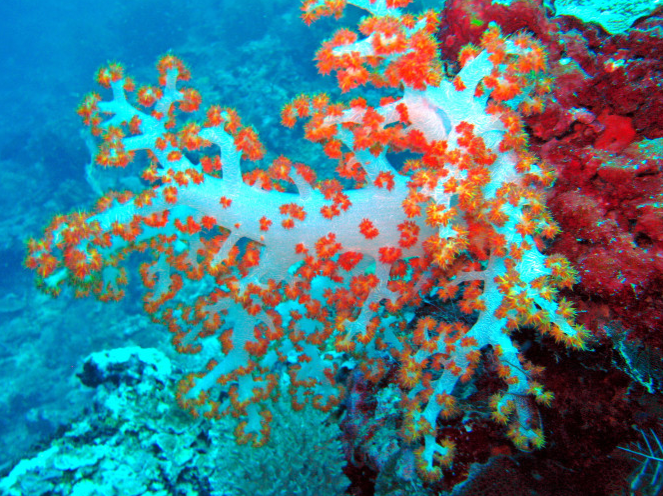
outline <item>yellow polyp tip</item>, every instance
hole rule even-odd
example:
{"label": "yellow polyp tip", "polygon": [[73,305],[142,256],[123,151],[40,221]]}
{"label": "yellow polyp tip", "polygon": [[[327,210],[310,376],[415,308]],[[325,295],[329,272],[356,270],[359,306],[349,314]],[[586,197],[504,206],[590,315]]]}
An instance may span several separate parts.
{"label": "yellow polyp tip", "polygon": [[547,407],[551,406],[554,399],[554,395],[551,391],[547,391],[542,393],[535,396],[535,401],[538,403]]}
{"label": "yellow polyp tip", "polygon": [[489,400],[489,404],[492,410],[497,410],[499,404],[503,396],[501,393],[496,393],[491,396]]}
{"label": "yellow polyp tip", "polygon": [[544,447],[546,442],[543,433],[540,429],[536,429],[534,432],[535,436],[531,439],[533,447],[536,449],[540,449]]}
{"label": "yellow polyp tip", "polygon": [[443,455],[437,454],[436,459],[442,466],[447,467],[451,466],[454,458],[456,450],[456,446],[454,442],[448,439],[444,439],[440,445],[448,451]]}
{"label": "yellow polyp tip", "polygon": [[529,439],[517,430],[509,436],[514,444],[519,450],[525,451],[529,449]]}
{"label": "yellow polyp tip", "polygon": [[454,451],[451,451],[446,454],[442,456],[442,455],[436,457],[436,459],[440,464],[441,465],[446,468],[451,467],[454,457]]}
{"label": "yellow polyp tip", "polygon": [[441,469],[438,467],[434,467],[429,469],[428,467],[423,467],[419,466],[419,473],[423,480],[429,483],[437,482],[441,479],[442,475]]}
{"label": "yellow polyp tip", "polygon": [[583,351],[587,349],[587,339],[588,331],[581,325],[574,325],[573,328],[576,332],[576,334],[568,339],[568,344],[574,348]]}
{"label": "yellow polyp tip", "polygon": [[491,414],[492,417],[494,421],[500,424],[505,425],[506,425],[508,421],[508,417],[498,410],[494,410]]}

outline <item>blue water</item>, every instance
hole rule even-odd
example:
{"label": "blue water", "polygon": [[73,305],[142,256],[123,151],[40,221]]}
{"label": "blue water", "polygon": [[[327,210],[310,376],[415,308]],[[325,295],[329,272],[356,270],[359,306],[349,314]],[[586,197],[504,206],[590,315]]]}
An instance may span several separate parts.
{"label": "blue water", "polygon": [[309,90],[319,83],[312,59],[320,39],[329,33],[322,27],[307,28],[300,20],[296,2],[236,2],[213,0],[182,1],[158,0],[89,2],[85,0],[5,0],[0,7],[0,382],[0,470],[6,469],[36,441],[53,433],[57,427],[82,410],[89,398],[78,385],[74,374],[82,358],[94,350],[131,344],[169,348],[168,336],[153,326],[149,332],[128,333],[121,316],[139,318],[140,308],[129,300],[110,308],[91,301],[76,300],[68,293],[53,301],[35,290],[30,273],[22,267],[25,238],[36,236],[54,214],[91,206],[96,196],[85,179],[85,164],[91,159],[80,134],[81,124],[74,110],[87,92],[99,90],[94,81],[95,71],[107,61],[121,61],[138,83],[151,83],[156,79],[155,62],[168,50],[185,59],[206,102],[236,107],[246,122],[256,126],[271,153],[284,153],[292,136],[277,123],[280,106],[299,92]]}

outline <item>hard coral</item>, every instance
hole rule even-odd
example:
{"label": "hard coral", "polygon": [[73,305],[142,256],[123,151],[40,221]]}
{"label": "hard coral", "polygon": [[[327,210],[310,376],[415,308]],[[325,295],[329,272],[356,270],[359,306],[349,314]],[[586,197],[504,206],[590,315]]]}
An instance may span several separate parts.
{"label": "hard coral", "polygon": [[576,17],[588,23],[596,23],[600,25],[608,32],[612,34],[625,33],[640,18],[650,15],[657,7],[659,2],[655,0],[643,0],[636,2],[628,0],[613,0],[608,6],[601,0],[556,0],[555,5],[556,14]]}

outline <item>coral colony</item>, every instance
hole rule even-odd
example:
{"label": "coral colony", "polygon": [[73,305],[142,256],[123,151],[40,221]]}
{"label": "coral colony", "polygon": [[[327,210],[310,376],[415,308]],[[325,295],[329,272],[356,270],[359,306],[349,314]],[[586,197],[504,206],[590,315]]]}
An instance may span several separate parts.
{"label": "coral colony", "polygon": [[[437,422],[462,414],[453,387],[471,380],[485,350],[492,349],[503,391],[491,397],[492,415],[519,449],[533,449],[545,444],[536,405],[549,406],[554,398],[536,379],[541,370],[523,358],[510,334],[525,325],[573,348],[583,349],[586,331],[573,323],[574,308],[556,292],[574,283],[575,274],[565,258],[541,254],[544,243],[559,231],[545,206],[543,192],[555,176],[529,153],[520,115],[538,111],[550,83],[546,75],[546,52],[526,33],[505,38],[495,24],[486,29],[479,46],[466,45],[459,54],[460,71],[450,80],[443,75],[436,36],[438,17],[432,10],[417,16],[401,11],[410,0],[357,0],[348,2],[368,12],[355,31],[340,29],[316,54],[321,74],[335,73],[342,92],[366,85],[388,89],[390,96],[371,103],[359,96],[346,103],[333,103],[326,94],[302,95],[282,108],[282,124],[290,127],[303,118],[306,137],[337,163],[338,179],[318,180],[313,169],[280,156],[267,167],[242,173],[243,161],[259,161],[265,152],[253,128],[243,125],[234,110],[213,105],[199,123],[186,116],[202,107],[200,93],[186,85],[191,76],[182,62],[169,53],[158,62],[159,85],[138,87],[115,62],[99,70],[96,81],[113,92],[109,101],[91,92],[77,111],[98,141],[96,164],[123,168],[145,150],[143,179],[149,186],[139,194],[110,192],[99,200],[93,212],[56,216],[41,240],[30,240],[26,264],[38,274],[40,287],[53,294],[70,285],[79,297],[91,294],[102,300],[121,299],[127,280],[124,263],[130,253],[141,252],[145,310],[171,330],[178,351],[210,357],[205,371],[190,374],[181,382],[178,397],[184,408],[211,418],[230,413],[238,419],[237,439],[257,446],[269,441],[270,403],[278,393],[279,371],[286,370],[294,408],[309,402],[322,411],[331,409],[345,398],[339,371],[348,360],[373,384],[388,377],[399,390],[402,421],[399,444],[414,453],[418,472],[426,481],[438,480],[453,461],[456,446],[436,428]],[[411,317],[424,298],[454,301],[465,317],[458,320]],[[346,2],[307,0],[302,7],[304,22],[342,14]]]}

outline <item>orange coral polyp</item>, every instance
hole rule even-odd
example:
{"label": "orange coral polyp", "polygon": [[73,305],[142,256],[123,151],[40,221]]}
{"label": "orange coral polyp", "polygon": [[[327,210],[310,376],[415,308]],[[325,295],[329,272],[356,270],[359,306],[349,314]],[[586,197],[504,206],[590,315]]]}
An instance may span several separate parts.
{"label": "orange coral polyp", "polygon": [[359,230],[363,236],[367,239],[373,239],[379,235],[379,230],[375,226],[371,220],[364,218],[359,225]]}

